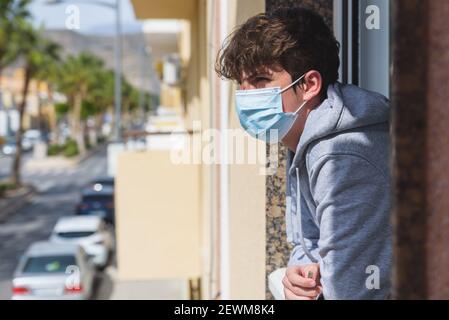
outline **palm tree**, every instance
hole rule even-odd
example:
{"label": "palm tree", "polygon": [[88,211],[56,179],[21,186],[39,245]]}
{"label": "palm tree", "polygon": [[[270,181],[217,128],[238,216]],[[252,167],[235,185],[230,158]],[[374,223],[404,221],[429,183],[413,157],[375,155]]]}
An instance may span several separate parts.
{"label": "palm tree", "polygon": [[0,3],[0,75],[4,68],[15,60],[18,54],[20,46],[20,27],[29,16],[28,5],[31,0],[2,0]]}
{"label": "palm tree", "polygon": [[[0,78],[4,68],[16,60],[18,53],[18,49],[20,42],[18,38],[18,33],[19,25],[29,17],[28,5],[31,0],[2,0],[0,3]],[[3,106],[2,89],[2,85],[0,81],[0,110]]]}
{"label": "palm tree", "polygon": [[123,126],[129,127],[133,116],[133,113],[137,110],[139,102],[139,91],[134,87],[123,77],[122,84],[122,93],[123,97],[122,100],[123,110],[122,108],[123,116],[123,122],[122,120]]}
{"label": "palm tree", "polygon": [[114,72],[110,70],[101,70],[95,74],[96,79],[95,81],[96,85],[90,91],[86,101],[91,107],[88,113],[86,109],[85,116],[95,117],[95,124],[96,136],[99,136],[102,125],[104,119],[104,115],[107,111],[112,109],[114,102],[114,80],[115,82]]}
{"label": "palm tree", "polygon": [[82,118],[82,114],[83,102],[87,99],[89,94],[98,84],[96,81],[96,74],[102,70],[103,70],[103,61],[91,54],[84,52],[75,57],[70,55],[62,66],[61,71],[62,71],[59,86],[59,91],[63,92],[71,103],[71,112],[72,116],[71,123],[71,132],[77,143],[79,151],[81,154],[85,153],[86,149],[84,133],[84,122]]}
{"label": "palm tree", "polygon": [[24,130],[23,125],[23,121],[25,112],[28,93],[29,89],[29,85],[32,79],[37,79],[46,73],[46,68],[50,65],[49,61],[58,60],[59,58],[59,46],[41,37],[28,22],[24,22],[21,24],[20,37],[20,44],[19,54],[24,62],[24,80],[22,92],[22,99],[18,106],[19,116],[19,127],[16,136],[16,152],[13,163],[12,178],[13,184],[21,185],[20,169],[22,150],[22,139]]}
{"label": "palm tree", "polygon": [[[60,68],[61,64],[60,55],[61,48],[57,43],[51,42],[47,42],[45,53],[43,56],[43,64],[46,68],[39,68],[39,69],[35,76],[35,79],[40,82],[44,82],[47,86],[48,93],[48,97],[49,101],[53,104],[53,97],[54,89],[59,80],[60,74]],[[43,104],[39,96],[38,107],[38,115],[39,117],[38,121],[40,130],[43,131],[43,123],[41,105]],[[50,123],[50,127],[51,131],[56,131],[56,123]]]}

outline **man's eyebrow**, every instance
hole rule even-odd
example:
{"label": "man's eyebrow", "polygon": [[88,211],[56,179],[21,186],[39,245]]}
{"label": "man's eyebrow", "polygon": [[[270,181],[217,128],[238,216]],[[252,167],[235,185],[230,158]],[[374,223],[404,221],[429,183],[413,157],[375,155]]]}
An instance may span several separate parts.
{"label": "man's eyebrow", "polygon": [[272,75],[272,73],[268,71],[263,71],[259,72],[256,72],[242,79],[241,82],[254,80],[255,78],[264,76],[267,77],[271,77]]}

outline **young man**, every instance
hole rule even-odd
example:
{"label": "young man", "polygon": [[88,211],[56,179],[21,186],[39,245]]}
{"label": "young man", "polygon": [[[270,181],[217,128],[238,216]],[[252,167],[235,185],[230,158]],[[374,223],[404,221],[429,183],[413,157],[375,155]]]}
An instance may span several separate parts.
{"label": "young man", "polygon": [[238,81],[239,87],[236,96],[236,109],[242,126],[253,136],[274,143],[280,141],[289,148],[287,174],[286,199],[287,203],[286,218],[288,240],[294,245],[283,282],[286,299],[312,300],[321,297],[325,299],[387,299],[389,294],[392,252],[390,217],[389,122],[389,101],[379,94],[337,82],[339,63],[339,44],[320,16],[309,10],[298,7],[280,8],[271,14],[261,14],[251,18],[231,34],[219,55],[216,68],[219,76]]}

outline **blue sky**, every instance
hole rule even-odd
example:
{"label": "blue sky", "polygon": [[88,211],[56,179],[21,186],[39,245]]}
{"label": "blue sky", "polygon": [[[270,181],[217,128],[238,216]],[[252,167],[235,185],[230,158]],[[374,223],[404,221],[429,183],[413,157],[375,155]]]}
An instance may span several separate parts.
{"label": "blue sky", "polygon": [[[60,29],[65,28],[65,23],[68,16],[65,12],[68,5],[73,4],[79,8],[79,12],[80,30],[75,30],[82,33],[95,34],[104,34],[113,35],[115,31],[115,12],[108,8],[90,4],[86,4],[90,0],[66,0],[64,4],[52,5],[45,4],[46,0],[34,0],[30,6],[30,10],[34,18],[34,22],[38,27],[42,24],[49,29]],[[140,31],[140,23],[135,18],[130,0],[121,0],[121,14],[122,28],[123,32],[136,32]],[[116,0],[100,0],[114,4]]]}

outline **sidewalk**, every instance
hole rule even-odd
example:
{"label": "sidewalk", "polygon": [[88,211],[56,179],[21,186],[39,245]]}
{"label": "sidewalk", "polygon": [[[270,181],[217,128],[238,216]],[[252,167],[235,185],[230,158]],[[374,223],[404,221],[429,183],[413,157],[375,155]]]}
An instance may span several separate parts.
{"label": "sidewalk", "polygon": [[96,299],[121,300],[187,300],[189,289],[187,280],[179,280],[175,279],[171,280],[147,280],[125,281],[117,280],[117,275],[115,267],[110,267],[106,269],[97,292],[97,295]]}
{"label": "sidewalk", "polygon": [[27,185],[25,185],[19,189],[15,192],[13,196],[7,196],[0,199],[0,223],[7,220],[9,217],[11,215],[19,210],[29,202],[34,195],[36,191],[34,187]]}
{"label": "sidewalk", "polygon": [[106,144],[101,144],[87,151],[84,155],[80,155],[72,158],[67,158],[63,156],[49,156],[42,159],[37,159],[31,158],[24,166],[24,170],[32,171],[39,170],[47,168],[54,168],[52,169],[61,168],[65,168],[74,167],[78,165],[88,159],[92,156],[106,148]]}

